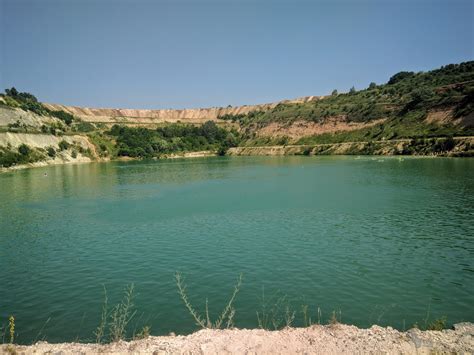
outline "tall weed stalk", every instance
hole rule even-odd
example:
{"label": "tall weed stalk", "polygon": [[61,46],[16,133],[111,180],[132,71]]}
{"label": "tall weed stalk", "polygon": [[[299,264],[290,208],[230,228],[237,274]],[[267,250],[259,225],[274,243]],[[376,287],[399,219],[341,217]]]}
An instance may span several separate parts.
{"label": "tall weed stalk", "polygon": [[189,300],[187,293],[187,287],[184,281],[182,274],[176,271],[175,278],[178,292],[186,308],[195,321],[198,326],[202,328],[214,329],[231,328],[234,326],[234,321],[235,313],[234,302],[242,284],[242,274],[240,274],[235,286],[232,294],[229,300],[217,319],[212,321],[209,314],[208,299],[206,299],[205,310],[205,316],[202,316],[194,307]]}

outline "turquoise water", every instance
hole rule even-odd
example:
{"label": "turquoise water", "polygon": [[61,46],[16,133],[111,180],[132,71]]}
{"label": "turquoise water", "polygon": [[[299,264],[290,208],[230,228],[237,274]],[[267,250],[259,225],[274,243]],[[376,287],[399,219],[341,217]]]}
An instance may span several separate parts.
{"label": "turquoise water", "polygon": [[406,329],[416,322],[447,316],[448,324],[474,320],[474,159],[385,158],[319,157],[218,157],[150,162],[108,163],[47,167],[0,174],[0,316],[3,323],[10,314],[15,314],[19,342],[25,343],[44,338],[49,341],[93,340],[92,332],[99,322],[105,284],[110,304],[118,302],[126,284],[135,283],[137,312],[130,324],[131,331],[149,323],[153,334],[186,333],[197,329],[178,296],[174,280],[175,271],[180,271],[185,276],[191,301],[202,311],[207,297],[211,313],[215,315],[225,303],[239,274],[243,274],[243,284],[236,302],[236,327],[256,327],[263,289],[268,302],[284,296],[288,306],[297,311],[295,325],[302,325],[301,305],[307,304],[315,320],[318,306],[325,322],[333,310],[340,311],[343,322],[364,326],[374,323]]}

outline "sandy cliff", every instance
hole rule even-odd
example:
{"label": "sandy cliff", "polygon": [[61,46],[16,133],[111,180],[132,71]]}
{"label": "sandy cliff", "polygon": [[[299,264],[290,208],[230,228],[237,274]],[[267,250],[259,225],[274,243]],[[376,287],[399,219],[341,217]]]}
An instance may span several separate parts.
{"label": "sandy cliff", "polygon": [[233,115],[242,114],[246,114],[252,111],[265,111],[270,109],[281,103],[293,103],[313,101],[321,98],[313,95],[296,99],[257,105],[252,105],[205,108],[187,109],[159,109],[155,110],[143,109],[124,109],[102,108],[91,108],[61,105],[57,104],[44,104],[48,109],[55,110],[63,110],[72,114],[80,118],[84,121],[99,123],[154,123],[175,122],[179,121],[189,123],[203,123],[209,120],[218,121],[220,116],[228,114]]}

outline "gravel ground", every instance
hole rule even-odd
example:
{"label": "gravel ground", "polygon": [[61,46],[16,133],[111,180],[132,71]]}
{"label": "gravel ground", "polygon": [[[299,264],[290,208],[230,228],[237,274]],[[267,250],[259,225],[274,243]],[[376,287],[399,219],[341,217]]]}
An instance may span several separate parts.
{"label": "gravel ground", "polygon": [[173,353],[200,354],[287,354],[303,353],[307,354],[386,353],[390,354],[411,353],[421,354],[446,353],[474,354],[474,323],[459,323],[454,326],[452,330],[434,331],[422,331],[415,329],[403,332],[387,327],[373,326],[368,329],[361,329],[351,325],[313,326],[306,328],[289,328],[278,331],[269,331],[258,329],[202,330],[187,336],[151,336],[145,339],[127,342],[123,341],[105,345],[73,343],[52,344],[42,342],[29,346],[10,346],[4,345],[0,348],[2,352],[33,354],[51,353],[55,354],[66,353],[79,353],[83,354],[102,353],[142,353],[165,354]]}

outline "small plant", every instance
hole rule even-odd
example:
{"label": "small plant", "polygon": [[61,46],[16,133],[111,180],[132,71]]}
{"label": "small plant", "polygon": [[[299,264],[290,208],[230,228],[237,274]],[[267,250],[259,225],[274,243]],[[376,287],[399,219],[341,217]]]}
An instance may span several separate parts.
{"label": "small plant", "polygon": [[[341,317],[341,311],[338,312],[334,311],[331,314],[331,316],[328,322],[329,322],[329,325],[334,326],[340,323]],[[338,317],[339,315],[339,319]]]}
{"label": "small plant", "polygon": [[221,329],[224,324],[227,329],[232,328],[234,324],[233,321],[235,315],[235,311],[233,304],[242,284],[242,274],[240,274],[231,297],[218,318],[214,322],[210,319],[208,307],[208,301],[206,298],[206,304],[205,319],[196,311],[190,302],[187,295],[183,277],[180,272],[176,272],[175,276],[178,292],[185,306],[194,319],[197,325],[204,329],[204,328],[213,329]]}
{"label": "small plant", "polygon": [[132,284],[126,288],[125,292],[124,297],[121,302],[114,307],[111,312],[110,317],[110,336],[112,341],[118,341],[124,338],[126,332],[126,328],[131,319],[135,316],[136,312],[137,311],[133,311],[134,303],[133,305],[134,289],[134,285]]}
{"label": "small plant", "polygon": [[134,339],[138,340],[139,339],[144,339],[149,337],[150,335],[150,330],[151,330],[150,326],[144,326],[134,337]]}
{"label": "small plant", "polygon": [[10,344],[13,344],[15,336],[15,320],[14,316],[11,315],[9,318],[9,330],[10,340]]}
{"label": "small plant", "polygon": [[136,313],[133,302],[134,294],[134,285],[132,284],[126,287],[122,301],[119,303],[109,312],[108,305],[108,299],[106,290],[104,285],[104,302],[102,308],[101,318],[99,324],[94,333],[97,343],[102,343],[105,336],[105,331],[108,325],[110,341],[115,342],[124,339],[126,335],[127,326]]}
{"label": "small plant", "polygon": [[446,328],[447,318],[446,316],[439,318],[428,324],[427,329],[427,330],[431,330],[440,331]]}
{"label": "small plant", "polygon": [[312,323],[311,317],[308,314],[308,305],[302,305],[303,322],[303,326],[306,327],[310,326]]}
{"label": "small plant", "polygon": [[267,300],[265,297],[265,291],[262,287],[261,311],[257,311],[257,320],[259,328],[264,329],[273,329],[275,330],[280,329],[285,326],[290,328],[295,318],[296,312],[291,310],[287,295],[283,295],[279,292],[277,292]]}
{"label": "small plant", "polygon": [[99,325],[94,333],[96,337],[96,341],[98,344],[102,343],[102,339],[103,339],[107,322],[108,301],[107,292],[105,286],[104,287],[104,301],[102,309],[101,319]]}
{"label": "small plant", "polygon": [[287,305],[285,309],[285,326],[287,327],[291,327],[295,318],[296,312],[291,310],[289,305]]}

